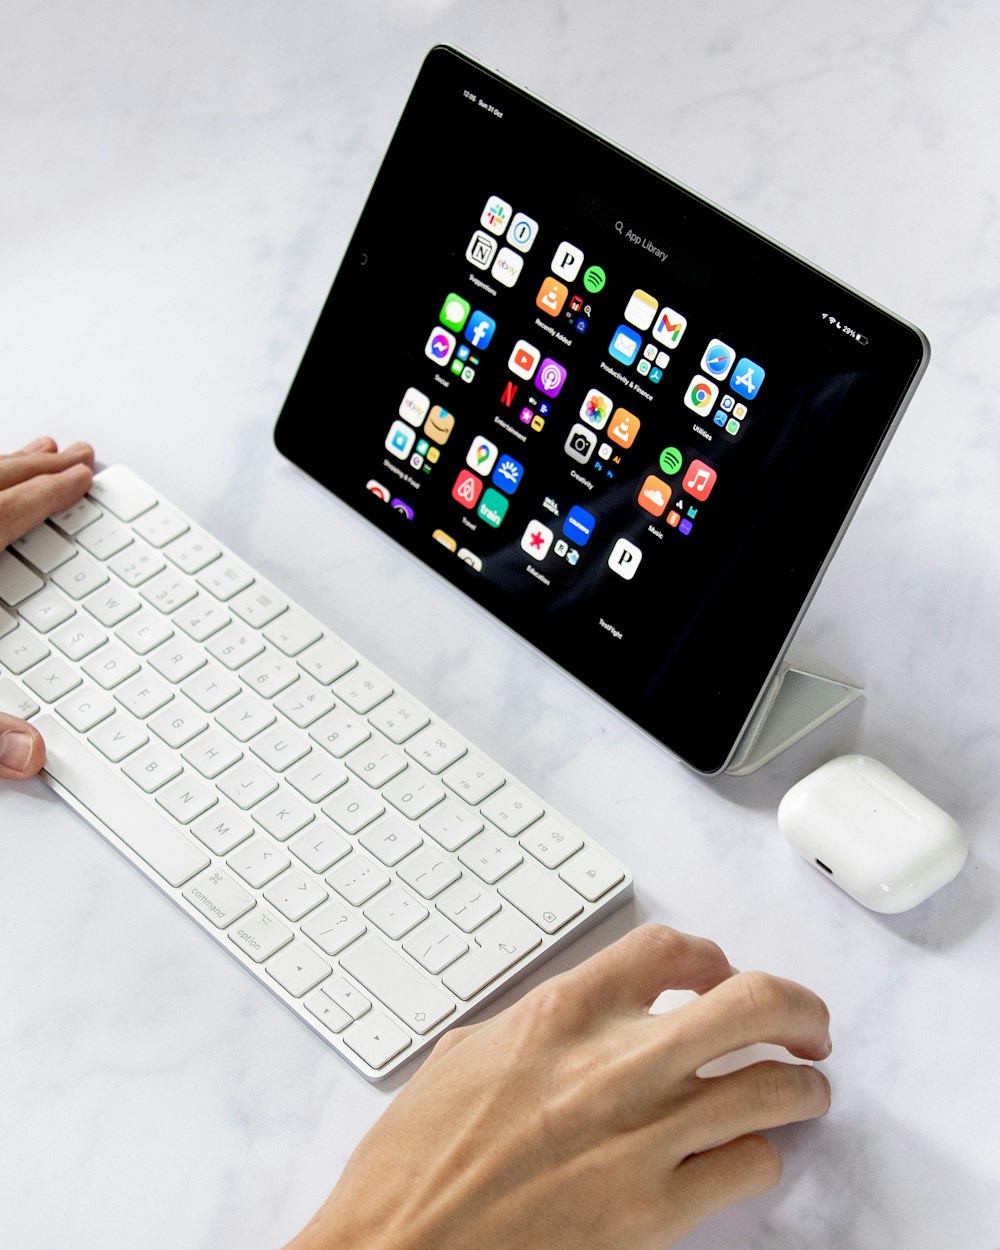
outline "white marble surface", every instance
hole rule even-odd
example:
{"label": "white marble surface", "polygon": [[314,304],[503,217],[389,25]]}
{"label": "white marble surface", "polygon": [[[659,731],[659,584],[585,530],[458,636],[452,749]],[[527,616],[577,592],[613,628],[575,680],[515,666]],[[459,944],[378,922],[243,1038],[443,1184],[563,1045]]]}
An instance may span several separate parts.
{"label": "white marble surface", "polygon": [[[637,873],[636,901],[555,961],[565,967],[646,917],[715,936],[738,965],[766,967],[812,984],[832,1005],[834,1110],[824,1123],[780,1131],[786,1174],[776,1192],[711,1220],[684,1243],[688,1248],[991,1249],[1000,1245],[1000,1092],[994,1051],[1000,1020],[1000,820],[996,641],[1000,586],[996,341],[1000,335],[1000,92],[995,65],[1000,13],[994,1],[813,0],[667,0],[642,5],[510,0],[506,3],[274,0],[26,0],[4,11],[0,114],[0,434],[8,447],[41,432],[92,439],[104,461],[129,463],[392,673],[626,859]],[[441,39],[461,45],[923,327],[935,348],[930,369],[802,628],[802,645],[866,683],[867,698],[751,779],[696,778],[292,470],[270,447],[270,428],[424,50]],[[38,782],[0,792],[0,1243],[18,1250],[274,1246],[300,1226],[394,1090],[371,1089],[220,954]],[[775,804],[788,785],[829,757],[854,749],[880,756],[956,816],[970,836],[971,859],[959,880],[915,912],[888,919],[863,910],[800,862],[776,831]]]}

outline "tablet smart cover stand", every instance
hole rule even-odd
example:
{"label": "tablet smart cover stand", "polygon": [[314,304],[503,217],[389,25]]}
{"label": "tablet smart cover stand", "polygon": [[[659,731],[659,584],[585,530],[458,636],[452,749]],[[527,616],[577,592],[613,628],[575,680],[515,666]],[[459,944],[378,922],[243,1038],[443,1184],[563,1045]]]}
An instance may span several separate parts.
{"label": "tablet smart cover stand", "polygon": [[795,661],[784,659],[745,731],[726,771],[729,775],[742,776],[755,771],[859,697],[863,692],[862,688],[831,672],[822,674]]}

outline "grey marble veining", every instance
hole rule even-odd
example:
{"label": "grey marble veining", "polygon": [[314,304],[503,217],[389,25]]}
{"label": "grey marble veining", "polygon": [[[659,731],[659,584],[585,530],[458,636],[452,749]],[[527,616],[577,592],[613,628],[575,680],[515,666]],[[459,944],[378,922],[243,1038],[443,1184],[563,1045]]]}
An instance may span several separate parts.
{"label": "grey marble veining", "polygon": [[[1000,12],[993,2],[738,0],[625,3],[341,2],[28,0],[5,17],[0,79],[0,431],[5,448],[40,433],[91,439],[103,461],[129,463],[412,690],[632,864],[637,899],[549,965],[564,968],[648,917],[716,937],[739,967],[765,967],[815,986],[833,1009],[833,1110],[827,1121],[780,1131],[787,1171],[776,1192],[712,1219],[682,1243],[693,1250],[944,1249],[1000,1246],[1000,1105],[992,1051],[1000,1019],[1000,796],[996,644],[1000,583],[996,343],[1000,332],[1000,77],[995,70]],[[933,362],[803,623],[799,645],[865,683],[867,698],[749,779],[698,779],[284,463],[270,445],[272,424],[424,51],[440,40],[457,44],[917,324],[931,337]],[[399,1084],[371,1089],[218,952],[39,783],[0,790],[0,1243],[45,1250],[71,1236],[77,1249],[274,1246],[300,1226]],[[826,758],[854,749],[880,756],[960,819],[972,846],[963,876],[920,909],[898,918],[869,914],[805,867],[780,838],[773,815],[783,790]],[[319,569],[301,533],[323,536]]]}

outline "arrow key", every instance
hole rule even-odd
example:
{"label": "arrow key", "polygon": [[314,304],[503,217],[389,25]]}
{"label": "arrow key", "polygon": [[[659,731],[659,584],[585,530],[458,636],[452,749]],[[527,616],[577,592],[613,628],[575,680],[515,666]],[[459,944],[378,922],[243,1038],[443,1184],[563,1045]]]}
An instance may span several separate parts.
{"label": "arrow key", "polygon": [[360,1056],[371,1068],[378,1070],[411,1045],[411,1039],[400,1027],[392,1022],[382,1012],[372,1012],[361,1021],[354,1024],[343,1036],[348,1047]]}
{"label": "arrow key", "polygon": [[304,1004],[307,1010],[335,1034],[341,1033],[352,1021],[351,1016],[330,999],[324,990],[317,990],[304,999]]}
{"label": "arrow key", "polygon": [[332,973],[331,967],[304,943],[296,942],[283,950],[265,966],[267,971],[293,998],[300,998]]}
{"label": "arrow key", "polygon": [[331,997],[335,1003],[350,1015],[353,1020],[359,1019],[371,1009],[372,1004],[359,990],[343,977],[337,977],[324,986],[324,993]]}

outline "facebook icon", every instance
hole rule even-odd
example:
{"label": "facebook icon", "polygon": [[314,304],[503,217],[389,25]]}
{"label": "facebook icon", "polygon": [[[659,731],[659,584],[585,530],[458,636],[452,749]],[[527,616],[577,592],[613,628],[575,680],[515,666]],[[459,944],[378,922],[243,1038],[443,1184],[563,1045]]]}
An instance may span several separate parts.
{"label": "facebook icon", "polygon": [[467,341],[475,347],[484,350],[488,347],[494,333],[496,324],[493,318],[480,311],[474,311],[469,318],[464,329],[464,335]]}

